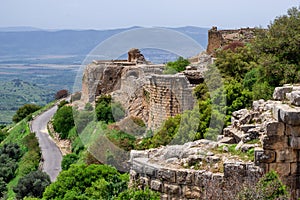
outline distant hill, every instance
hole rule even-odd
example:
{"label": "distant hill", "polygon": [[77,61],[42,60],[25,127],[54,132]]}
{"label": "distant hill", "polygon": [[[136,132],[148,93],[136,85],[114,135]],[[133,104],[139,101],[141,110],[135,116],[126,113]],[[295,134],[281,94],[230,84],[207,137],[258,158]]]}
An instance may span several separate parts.
{"label": "distant hill", "polygon": [[19,107],[23,106],[23,105],[28,103],[32,103],[40,105],[44,105],[48,103],[54,99],[54,91],[45,90],[45,89],[41,87],[31,83],[23,81],[19,79],[15,79],[11,81],[0,81],[0,99],[1,97],[0,106],[0,124],[10,123],[13,115]]}
{"label": "distant hill", "polygon": [[[0,28],[0,59],[4,57],[19,56],[25,56],[29,57],[45,55],[79,55],[83,56],[89,53],[96,45],[115,34],[138,27],[133,27],[124,29],[102,30],[68,30],[52,31],[40,30],[29,27],[11,27],[9,28]],[[207,45],[207,28],[193,27],[181,27],[179,28],[170,28],[172,29],[188,35],[195,40],[205,48]]]}

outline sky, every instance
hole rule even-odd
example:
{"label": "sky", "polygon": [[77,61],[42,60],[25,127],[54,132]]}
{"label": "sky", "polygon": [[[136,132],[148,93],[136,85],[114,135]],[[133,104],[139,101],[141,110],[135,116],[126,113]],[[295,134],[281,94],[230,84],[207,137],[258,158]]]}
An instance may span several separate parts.
{"label": "sky", "polygon": [[122,28],[134,26],[153,27],[175,27],[188,26],[209,27],[216,26],[222,28],[256,27],[260,26],[265,27],[278,16],[285,14],[289,8],[300,5],[300,0],[0,0],[0,27],[28,26],[45,29],[107,29]]}

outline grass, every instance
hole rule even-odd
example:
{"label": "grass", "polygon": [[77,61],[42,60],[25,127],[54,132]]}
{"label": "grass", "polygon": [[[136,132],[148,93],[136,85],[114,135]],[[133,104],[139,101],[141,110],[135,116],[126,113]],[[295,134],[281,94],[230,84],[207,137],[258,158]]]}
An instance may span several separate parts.
{"label": "grass", "polygon": [[215,148],[215,153],[224,153],[223,148],[225,147],[223,146],[227,146],[228,148],[228,152],[230,155],[239,157],[241,160],[246,161],[254,161],[254,149],[251,149],[246,152],[242,152],[241,150],[237,150],[235,149],[237,145],[238,144],[233,144],[231,145],[223,145],[219,146],[216,150]]}
{"label": "grass", "polygon": [[21,122],[17,123],[14,127],[9,130],[9,135],[2,141],[1,145],[3,145],[9,143],[15,143],[19,145],[23,153],[24,153],[20,160],[18,164],[18,169],[17,169],[15,178],[10,181],[7,186],[8,190],[7,195],[7,199],[11,199],[11,200],[15,199],[15,192],[14,194],[13,189],[17,184],[19,179],[28,173],[38,168],[41,157],[40,150],[37,138],[36,138],[34,133],[30,133],[30,132],[29,126],[26,119],[23,119]]}

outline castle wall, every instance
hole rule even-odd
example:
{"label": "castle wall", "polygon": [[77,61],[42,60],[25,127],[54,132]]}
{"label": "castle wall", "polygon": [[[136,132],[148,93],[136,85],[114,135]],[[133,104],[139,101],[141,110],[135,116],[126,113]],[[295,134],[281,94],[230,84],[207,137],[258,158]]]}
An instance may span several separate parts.
{"label": "castle wall", "polygon": [[216,51],[215,50],[223,47],[233,42],[240,42],[245,43],[249,42],[255,37],[255,33],[256,29],[254,28],[244,28],[232,30],[218,30],[217,27],[211,27],[213,28],[208,31],[208,43],[207,50],[206,50],[208,54],[212,54]]}
{"label": "castle wall", "polygon": [[171,116],[174,116],[181,113],[185,110],[191,110],[194,105],[194,99],[192,93],[193,87],[189,83],[188,79],[183,75],[151,75],[149,78],[149,85],[146,85],[146,89],[150,95],[149,117],[148,126],[153,129],[159,128],[164,120]]}
{"label": "castle wall", "polygon": [[[160,155],[162,157],[168,157],[164,159],[171,160],[163,165],[159,161],[159,157],[155,162],[155,156],[151,150],[147,151],[131,151],[131,166],[130,176],[131,184],[142,188],[147,187],[153,190],[161,193],[161,199],[169,200],[170,199],[183,199],[188,200],[197,199],[216,200],[214,199],[222,200],[235,199],[236,196],[245,185],[253,187],[258,180],[263,176],[263,169],[254,165],[253,163],[237,162],[229,162],[224,163],[224,172],[213,172],[206,170],[199,170],[180,168],[171,161],[178,159],[184,150],[181,149],[173,152],[174,156],[170,156],[170,152]],[[191,151],[195,151],[193,148],[189,149],[186,144],[182,149],[188,149]]]}

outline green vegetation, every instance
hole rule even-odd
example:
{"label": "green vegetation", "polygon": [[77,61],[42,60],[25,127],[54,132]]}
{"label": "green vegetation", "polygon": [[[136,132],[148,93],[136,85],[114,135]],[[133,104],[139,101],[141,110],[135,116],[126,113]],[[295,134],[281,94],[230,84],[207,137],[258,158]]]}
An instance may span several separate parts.
{"label": "green vegetation", "polygon": [[244,188],[238,195],[238,199],[241,200],[255,199],[260,200],[277,200],[275,199],[288,200],[289,198],[289,194],[288,194],[286,186],[280,181],[278,174],[274,171],[270,171],[262,177],[256,185],[255,187],[244,187]]}
{"label": "green vegetation", "polygon": [[19,79],[14,79],[10,81],[0,81],[0,96],[1,100],[0,109],[1,110],[0,117],[0,124],[8,124],[12,122],[11,120],[17,109],[26,104],[32,104],[45,105],[53,99],[53,92],[50,90],[45,91],[45,89],[41,87],[31,83],[23,81]]}
{"label": "green vegetation", "polygon": [[119,196],[115,199],[118,200],[160,200],[160,194],[149,189],[150,188],[143,189],[145,190],[138,189],[132,188],[134,189],[130,189],[126,190],[119,194]]}
{"label": "green vegetation", "polygon": [[36,197],[41,198],[44,191],[47,186],[51,183],[50,178],[46,173],[38,170],[37,171],[33,171],[31,172],[19,179],[17,186],[13,189],[16,194],[16,198],[18,199],[22,199],[27,196],[28,197]]}
{"label": "green vegetation", "polygon": [[[3,191],[7,191],[4,196],[9,199],[15,199],[15,194],[13,189],[17,184],[19,179],[25,175],[37,169],[39,164],[40,158],[40,150],[37,139],[34,133],[30,133],[30,132],[26,118],[25,118],[8,131],[7,132],[4,140],[0,144],[2,147],[13,144],[18,146],[20,150],[19,155],[20,157],[16,163],[16,169],[14,173],[14,178],[9,181]],[[0,172],[3,167],[0,167]],[[11,169],[13,170],[13,166]],[[5,165],[5,163],[2,164]]]}
{"label": "green vegetation", "polygon": [[66,139],[68,136],[69,131],[75,126],[73,116],[72,106],[64,106],[57,110],[57,111],[53,118],[53,124],[54,130],[60,134],[60,138],[62,139]]}
{"label": "green vegetation", "polygon": [[64,156],[63,155],[63,159],[61,164],[62,170],[68,170],[71,165],[72,164],[76,163],[78,159],[78,155],[74,153],[70,153],[72,154],[68,154]]}
{"label": "green vegetation", "polygon": [[62,199],[60,200],[69,199],[111,199],[114,197],[118,196],[119,193],[127,189],[127,182],[129,178],[128,175],[121,175],[115,168],[105,165],[71,165],[71,167],[66,171],[61,172],[57,178],[57,181],[51,184],[46,190],[43,196],[43,199]]}
{"label": "green vegetation", "polygon": [[13,121],[16,123],[20,121],[26,117],[30,115],[41,108],[40,106],[33,104],[26,104],[24,105],[17,110],[15,115],[13,117]]}
{"label": "green vegetation", "polygon": [[236,144],[233,144],[229,145],[225,145],[219,146],[216,150],[217,153],[227,153],[223,151],[225,150],[223,150],[225,146],[228,147],[228,153],[232,154],[230,155],[235,155],[239,157],[241,159],[245,161],[254,161],[254,148],[252,148],[245,152],[239,149],[240,150],[236,150],[236,146],[237,146]]}
{"label": "green vegetation", "polygon": [[176,61],[172,62],[168,62],[166,65],[165,69],[163,73],[166,74],[175,74],[179,72],[184,71],[186,68],[190,63],[188,60],[183,58],[184,57],[179,57]]}
{"label": "green vegetation", "polygon": [[107,123],[112,123],[118,121],[124,117],[125,116],[125,112],[120,103],[113,102],[112,99],[110,95],[101,95],[97,100],[96,105],[96,109],[95,109],[98,122],[99,121],[104,121]]}
{"label": "green vegetation", "polygon": [[16,144],[10,143],[12,144],[4,144],[0,149],[0,188],[4,189],[0,191],[0,198],[4,197],[5,193],[7,190],[7,184],[15,177],[15,173],[18,167],[18,161],[22,155],[22,153],[20,147]]}

